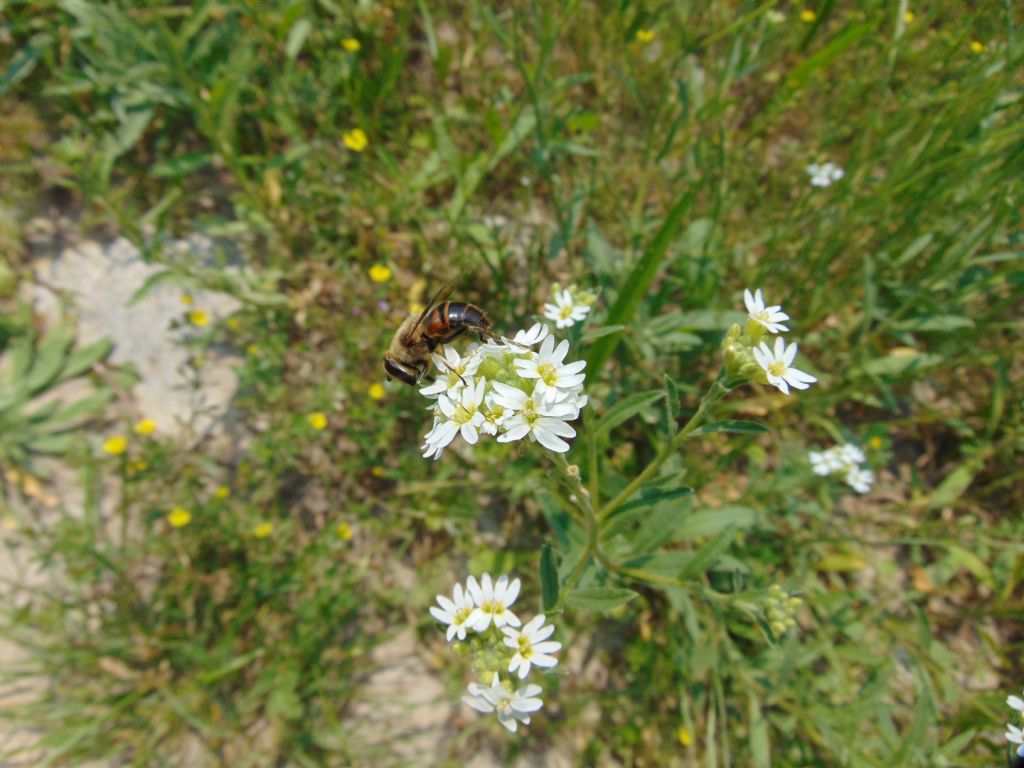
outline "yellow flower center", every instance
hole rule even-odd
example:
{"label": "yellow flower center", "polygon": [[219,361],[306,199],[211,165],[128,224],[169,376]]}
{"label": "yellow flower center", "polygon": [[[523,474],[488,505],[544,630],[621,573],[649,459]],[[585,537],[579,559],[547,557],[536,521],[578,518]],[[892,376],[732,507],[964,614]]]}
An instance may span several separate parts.
{"label": "yellow flower center", "polygon": [[454,615],[454,624],[460,625],[466,622],[471,614],[473,609],[470,607],[462,607],[457,610]]}
{"label": "yellow flower center", "polygon": [[533,648],[528,637],[521,635],[518,637],[519,653],[524,659],[529,659],[532,655]]}
{"label": "yellow flower center", "polygon": [[568,319],[572,314],[574,307],[570,304],[562,307],[559,312],[560,319]]}
{"label": "yellow flower center", "polygon": [[484,602],[480,607],[483,612],[496,615],[504,612],[505,607],[501,602],[494,600],[490,600]]}
{"label": "yellow flower center", "polygon": [[552,363],[542,363],[537,366],[538,373],[542,381],[549,386],[554,386],[557,380],[557,369]]}
{"label": "yellow flower center", "polygon": [[786,370],[786,363],[782,360],[772,362],[767,368],[767,371],[771,374],[778,377],[782,377]]}

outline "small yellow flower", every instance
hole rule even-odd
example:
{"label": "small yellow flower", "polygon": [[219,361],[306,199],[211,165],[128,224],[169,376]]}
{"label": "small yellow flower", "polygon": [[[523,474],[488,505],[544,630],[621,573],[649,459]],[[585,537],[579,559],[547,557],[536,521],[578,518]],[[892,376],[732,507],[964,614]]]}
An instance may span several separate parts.
{"label": "small yellow flower", "polygon": [[973,53],[978,54],[984,53],[985,46],[981,41],[975,40],[970,43],[970,49]]}
{"label": "small yellow flower", "polygon": [[152,435],[157,430],[157,423],[152,419],[146,418],[137,422],[134,427],[134,431],[138,434],[144,436]]}
{"label": "small yellow flower", "polygon": [[338,538],[346,542],[351,540],[353,536],[352,528],[346,522],[339,522],[335,528],[335,532]]}
{"label": "small yellow flower", "polygon": [[349,149],[356,152],[360,152],[364,151],[368,144],[368,140],[367,136],[363,130],[359,128],[353,128],[343,134],[343,143]]}
{"label": "small yellow flower", "polygon": [[213,492],[214,498],[221,500],[227,499],[231,493],[230,487],[222,485],[216,488]]}
{"label": "small yellow flower", "polygon": [[126,451],[128,443],[126,437],[120,435],[116,435],[105,440],[102,446],[103,451],[111,455],[121,455]]}
{"label": "small yellow flower", "polygon": [[677,738],[682,746],[687,747],[693,744],[693,735],[686,726],[680,726],[677,731]]}
{"label": "small yellow flower", "polygon": [[210,319],[208,313],[203,310],[193,310],[188,313],[189,322],[196,327],[204,327],[208,325]]}
{"label": "small yellow flower", "polygon": [[425,309],[424,305],[418,302],[413,302],[408,305],[408,312],[411,314],[419,314]]}
{"label": "small yellow flower", "polygon": [[312,429],[319,431],[326,428],[328,421],[326,415],[321,412],[314,412],[307,415],[307,422]]}
{"label": "small yellow flower", "polygon": [[192,519],[191,513],[187,510],[181,507],[175,507],[168,513],[167,518],[168,523],[174,528],[180,528],[188,525]]}
{"label": "small yellow flower", "polygon": [[871,437],[868,441],[868,447],[873,450],[881,450],[884,446],[884,440],[880,435],[876,435]]}
{"label": "small yellow flower", "polygon": [[226,321],[226,325],[230,330],[234,331],[238,331],[240,328],[240,323],[237,317],[231,317]]}
{"label": "small yellow flower", "polygon": [[384,467],[378,466],[374,466],[371,470],[371,474],[375,477],[383,477],[385,473]]}
{"label": "small yellow flower", "polygon": [[368,389],[368,394],[371,399],[379,401],[384,398],[386,393],[384,387],[379,383],[372,383]]}
{"label": "small yellow flower", "polygon": [[351,53],[359,52],[361,46],[360,42],[357,38],[349,37],[342,39],[341,44],[344,50]]}
{"label": "small yellow flower", "polygon": [[128,463],[128,469],[133,473],[138,474],[145,471],[149,466],[148,462],[142,459],[136,459]]}
{"label": "small yellow flower", "polygon": [[903,18],[904,18],[905,23],[909,24],[913,22],[915,18],[915,14],[911,11],[907,10],[904,14]]}
{"label": "small yellow flower", "polygon": [[646,28],[641,28],[636,30],[635,37],[636,41],[645,44],[649,43],[654,40],[655,34],[654,30]]}
{"label": "small yellow flower", "polygon": [[187,306],[191,306],[194,302],[194,298],[191,293],[186,292],[181,293],[181,303]]}
{"label": "small yellow flower", "polygon": [[249,357],[257,357],[260,353],[260,349],[258,345],[254,344],[249,344],[246,348],[246,352]]}
{"label": "small yellow flower", "polygon": [[802,22],[809,23],[816,21],[817,16],[816,12],[812,10],[808,9],[803,9],[800,13],[800,18]]}
{"label": "small yellow flower", "polygon": [[369,275],[372,280],[377,283],[384,283],[391,279],[392,275],[392,270],[387,266],[383,264],[374,264],[369,270]]}
{"label": "small yellow flower", "polygon": [[263,522],[253,527],[252,532],[253,538],[262,539],[269,537],[273,532],[273,524],[269,522]]}

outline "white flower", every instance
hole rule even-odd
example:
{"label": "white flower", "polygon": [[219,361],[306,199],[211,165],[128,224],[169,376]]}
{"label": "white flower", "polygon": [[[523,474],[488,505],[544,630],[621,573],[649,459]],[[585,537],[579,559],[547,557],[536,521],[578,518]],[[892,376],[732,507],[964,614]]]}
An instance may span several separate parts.
{"label": "white flower", "polygon": [[811,177],[811,183],[813,186],[824,187],[830,186],[833,182],[841,179],[844,175],[844,170],[831,162],[827,162],[823,164],[813,163],[808,165],[805,170]]}
{"label": "white flower", "polygon": [[744,290],[744,301],[751,320],[766,328],[771,333],[776,334],[782,331],[789,331],[788,327],[781,324],[781,321],[788,320],[789,316],[781,311],[781,305],[767,306],[766,308],[761,289],[757,289],[752,295],[749,289]]}
{"label": "white flower", "polygon": [[464,387],[451,394],[443,394],[439,396],[437,405],[444,417],[424,439],[429,452],[447,446],[454,438],[460,432],[464,440],[471,445],[478,441],[478,428],[484,423],[484,414],[478,409],[483,400],[486,382],[482,379],[474,385],[471,378]]}
{"label": "white flower", "polygon": [[874,474],[872,470],[862,468],[856,465],[852,465],[847,469],[846,482],[859,493],[864,494],[869,492],[874,481]]}
{"label": "white flower", "polygon": [[579,411],[575,404],[565,402],[550,403],[537,391],[529,395],[522,390],[496,381],[493,386],[496,394],[494,401],[515,412],[504,421],[505,432],[497,438],[498,442],[509,442],[519,440],[529,434],[542,445],[552,451],[563,453],[569,451],[569,444],[559,438],[575,436],[576,432],[566,421],[575,418]]}
{"label": "white flower", "polygon": [[464,591],[461,584],[455,584],[452,600],[442,595],[435,596],[440,608],[436,606],[430,606],[429,611],[436,620],[447,626],[446,637],[449,642],[457,635],[459,640],[465,640],[467,629],[471,629],[480,619],[479,610],[475,605],[471,596],[468,591]]}
{"label": "white flower", "polygon": [[556,328],[560,329],[570,327],[583,320],[592,308],[586,304],[576,304],[569,290],[564,289],[553,296],[554,303],[545,303],[544,308],[544,316],[549,319],[555,321]]}
{"label": "white flower", "polygon": [[525,625],[521,630],[508,627],[502,629],[505,635],[504,644],[516,650],[508,669],[509,673],[516,673],[517,669],[519,678],[523,679],[528,675],[531,665],[541,668],[549,668],[557,665],[557,659],[551,654],[561,649],[561,643],[551,641],[545,642],[554,632],[554,625],[544,626],[545,616],[541,613]]}
{"label": "white flower", "polygon": [[1007,697],[1007,704],[1013,709],[1020,713],[1024,717],[1024,699],[1015,695],[1011,695]]}
{"label": "white flower", "polygon": [[784,339],[776,336],[774,350],[770,349],[765,342],[761,342],[758,347],[752,349],[753,355],[758,363],[765,372],[769,383],[788,395],[790,386],[799,389],[807,389],[809,384],[817,381],[816,377],[791,367],[797,352],[798,345],[794,343],[787,348]]}
{"label": "white flower", "polygon": [[858,464],[864,462],[866,459],[865,455],[859,447],[850,443],[848,443],[833,449],[837,454],[839,461],[845,464]]}
{"label": "white flower", "polygon": [[445,393],[463,386],[468,378],[473,377],[476,373],[481,361],[479,357],[473,355],[463,358],[450,346],[445,346],[443,356],[436,354],[432,355],[435,367],[440,374],[435,381],[426,387],[420,389],[421,394],[429,397]]}
{"label": "white flower", "polygon": [[527,685],[511,693],[502,684],[497,673],[495,673],[490,687],[474,683],[469,684],[468,689],[470,696],[463,697],[463,702],[476,710],[485,713],[496,712],[501,725],[511,732],[516,732],[519,723],[530,724],[530,714],[541,709],[544,703],[538,696],[542,691],[541,687],[533,684]]}
{"label": "white flower", "polygon": [[1018,745],[1016,751],[1017,755],[1024,758],[1024,730],[1012,724],[1007,724],[1007,730],[1005,734],[1006,739],[1011,743]]}
{"label": "white flower", "polygon": [[830,452],[820,452],[812,451],[808,453],[808,458],[811,464],[812,470],[816,475],[826,476],[832,473],[833,469],[830,459]]}
{"label": "white flower", "polygon": [[561,364],[569,350],[568,340],[562,340],[556,349],[553,337],[547,336],[541,346],[539,354],[515,360],[516,373],[521,377],[528,379],[539,379],[534,392],[541,395],[549,402],[559,399],[559,394],[571,392],[575,388],[581,385],[585,378],[585,374],[580,373],[586,365],[586,361],[578,361],[565,365]]}
{"label": "white flower", "polygon": [[507,575],[501,575],[493,585],[489,573],[484,573],[479,584],[472,575],[467,582],[467,587],[479,612],[477,619],[472,627],[478,632],[484,632],[492,621],[497,629],[507,625],[518,627],[521,623],[517,616],[509,609],[518,596],[521,584],[517,577],[510,583]]}
{"label": "white flower", "polygon": [[546,324],[536,323],[527,331],[518,331],[512,339],[516,344],[529,347],[545,339],[550,334],[550,329]]}
{"label": "white flower", "polygon": [[481,432],[492,436],[497,435],[511,414],[511,412],[498,402],[496,396],[493,392],[489,392],[485,398],[484,420],[480,427]]}

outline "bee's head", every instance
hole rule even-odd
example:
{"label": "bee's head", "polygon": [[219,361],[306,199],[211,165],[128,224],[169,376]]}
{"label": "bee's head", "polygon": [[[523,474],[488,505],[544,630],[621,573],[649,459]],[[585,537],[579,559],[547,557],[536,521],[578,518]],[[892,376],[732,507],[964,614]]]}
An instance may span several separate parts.
{"label": "bee's head", "polygon": [[384,357],[384,369],[389,379],[394,378],[399,380],[411,386],[416,386],[423,373],[418,370],[405,365],[390,357]]}

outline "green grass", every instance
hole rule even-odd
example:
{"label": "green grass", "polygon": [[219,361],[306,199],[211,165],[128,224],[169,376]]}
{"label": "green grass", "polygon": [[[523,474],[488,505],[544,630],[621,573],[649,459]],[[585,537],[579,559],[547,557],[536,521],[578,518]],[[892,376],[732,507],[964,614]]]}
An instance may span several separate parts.
{"label": "green grass", "polygon": [[[47,573],[45,588],[9,586],[2,631],[29,651],[24,664],[1,670],[10,687],[45,679],[28,705],[0,709],[15,724],[30,724],[52,766],[95,758],[140,765],[225,765],[355,765],[399,763],[388,733],[368,733],[356,714],[373,648],[411,626],[455,702],[470,673],[439,641],[426,607],[466,574],[514,572],[524,578],[524,603],[557,602],[553,618],[567,650],[527,735],[509,738],[490,719],[461,716],[437,764],[463,765],[483,748],[509,757],[551,749],[582,765],[806,766],[997,765],[1004,759],[1005,696],[1022,688],[1019,584],[1024,574],[1021,366],[1024,143],[1021,13],[1013,4],[822,2],[808,23],[797,6],[768,3],[244,3],[236,0],[173,5],[64,1],[9,4],[0,25],[0,190],[4,356],[37,338],[15,286],[32,280],[23,238],[29,218],[55,201],[82,208],[82,230],[131,236],[172,282],[232,293],[243,305],[231,321],[212,325],[201,344],[243,350],[235,415],[244,440],[231,446],[184,437],[131,438],[125,456],[104,456],[84,430],[63,453],[80,478],[85,504],[52,510],[8,472],[8,548]],[[568,461],[583,468],[579,486],[544,452],[491,441],[426,462],[417,450],[430,423],[424,398],[394,382],[375,400],[381,356],[407,309],[453,278],[458,298],[481,304],[501,332],[529,326],[555,283],[583,285],[601,295],[586,325],[563,332],[587,366],[588,405]],[[760,287],[787,311],[802,363],[820,382],[788,397],[758,384],[732,389],[708,418],[763,425],[691,434],[685,426],[722,367],[721,338],[743,309],[742,289]],[[880,478],[865,498],[810,473],[808,449],[875,437],[867,459]],[[197,232],[245,258],[243,271],[195,263],[161,248],[168,236]],[[776,638],[764,616],[773,583],[802,598],[798,629]],[[845,178],[825,190],[810,187],[804,165],[827,158],[846,168]],[[357,126],[369,137],[365,152],[346,149],[343,135]],[[91,372],[98,392],[126,384],[101,367]],[[191,524],[171,530],[165,516],[176,505],[191,511]],[[393,279],[376,284],[367,273],[375,263],[391,267]],[[4,468],[32,473],[31,450]],[[323,432],[305,421],[316,410],[330,416]],[[129,432],[128,413],[113,412],[114,431]],[[252,536],[259,522],[273,522],[271,536]]]}

